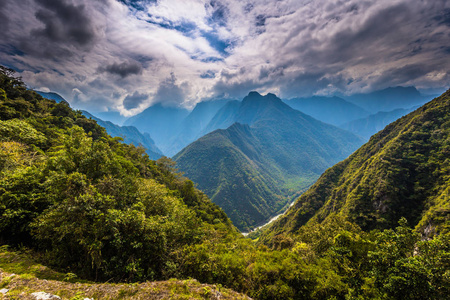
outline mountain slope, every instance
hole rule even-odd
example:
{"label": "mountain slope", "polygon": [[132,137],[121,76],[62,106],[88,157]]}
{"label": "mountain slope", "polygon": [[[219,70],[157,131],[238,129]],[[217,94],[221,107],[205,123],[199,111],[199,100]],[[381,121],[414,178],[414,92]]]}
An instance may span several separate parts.
{"label": "mountain slope", "polygon": [[408,109],[404,109],[400,108],[387,112],[379,112],[360,119],[354,120],[340,125],[339,127],[354,133],[355,134],[362,137],[367,140],[374,134],[383,129],[389,124],[393,122],[403,116],[418,108],[419,107],[415,107]]}
{"label": "mountain slope", "polygon": [[142,132],[148,132],[160,150],[164,153],[171,151],[170,139],[176,135],[180,130],[181,125],[184,119],[190,112],[186,109],[174,107],[166,107],[159,103],[148,108],[139,114],[128,119],[123,124],[129,126],[134,126]]}
{"label": "mountain slope", "polygon": [[188,146],[175,156],[178,168],[190,178],[225,211],[235,225],[242,230],[248,230],[249,226],[253,226],[263,222],[267,218],[284,207],[287,201],[279,196],[287,193],[279,187],[280,177],[273,178],[271,174],[277,175],[271,172],[270,163],[262,157],[263,150],[258,139],[252,133],[248,125],[236,123],[226,130],[218,130],[204,136]]}
{"label": "mountain slope", "polygon": [[197,139],[201,136],[203,131],[208,124],[215,115],[229,100],[225,99],[219,99],[217,100],[213,100],[201,102],[197,104],[194,108],[189,114],[182,122],[179,132],[175,136],[170,139],[170,146],[167,150],[166,155],[172,156],[178,152],[192,142]]}
{"label": "mountain slope", "polygon": [[136,127],[132,126],[120,126],[113,123],[109,121],[105,121],[99,118],[98,118],[86,111],[82,111],[83,115],[96,121],[98,124],[106,129],[107,133],[113,137],[122,137],[125,143],[130,144],[137,146],[143,146],[146,150],[146,152],[149,156],[149,158],[155,160],[161,157],[162,155],[161,151],[158,149],[148,133],[142,134]]}
{"label": "mountain slope", "polygon": [[311,116],[318,120],[337,126],[347,122],[365,117],[369,115],[367,111],[356,105],[336,96],[332,97],[315,96],[308,98],[296,98],[284,101],[287,104],[293,108]]}
{"label": "mountain slope", "polygon": [[385,89],[363,94],[356,94],[349,96],[344,96],[344,99],[357,105],[372,113],[376,113],[380,111],[391,111],[395,109],[402,108],[407,109],[414,106],[421,105],[430,100],[433,97],[421,95],[419,91],[414,87],[391,87]]}
{"label": "mountain slope", "polygon": [[105,130],[94,121],[73,110],[64,102],[57,103],[26,89],[21,79],[11,78],[0,65],[0,244],[19,245],[31,248],[50,260],[52,265],[86,279],[104,281],[139,281],[165,279],[177,276],[185,278],[193,274],[191,269],[182,274],[177,267],[184,260],[180,256],[187,246],[195,246],[210,239],[218,239],[227,236],[232,239],[237,236],[237,231],[224,212],[201,192],[195,189],[192,182],[175,172],[172,161],[166,158],[155,161],[149,160],[142,149],[122,143],[108,135]]}
{"label": "mountain slope", "polygon": [[232,125],[235,122],[236,114],[240,108],[241,102],[236,100],[232,100],[227,102],[214,116],[201,133],[204,135],[215,130],[220,129],[225,129]]}
{"label": "mountain slope", "polygon": [[312,219],[320,222],[334,215],[342,216],[366,230],[377,228],[392,228],[403,216],[422,233],[429,234],[435,231],[449,231],[450,212],[450,162],[448,158],[450,154],[450,90],[444,94],[391,124],[375,135],[364,145],[347,159],[328,169],[314,185],[296,201],[286,214],[277,220],[265,234],[263,240],[267,241],[269,237],[282,233],[295,234],[300,227]]}
{"label": "mountain slope", "polygon": [[[359,138],[345,131],[324,123],[291,108],[273,94],[264,96],[252,91],[239,105],[237,109],[235,101],[221,109],[213,120],[231,121],[235,124],[224,130],[217,130],[201,138],[188,146],[174,157],[179,169],[195,182],[213,201],[221,206],[239,229],[245,230],[260,224],[281,210],[298,191],[310,185],[327,167],[349,155],[362,142]],[[224,115],[227,110],[231,115]]]}
{"label": "mountain slope", "polygon": [[45,98],[49,99],[54,100],[58,103],[63,102],[68,103],[63,97],[58,94],[54,92],[46,92],[36,91],[38,94]]}

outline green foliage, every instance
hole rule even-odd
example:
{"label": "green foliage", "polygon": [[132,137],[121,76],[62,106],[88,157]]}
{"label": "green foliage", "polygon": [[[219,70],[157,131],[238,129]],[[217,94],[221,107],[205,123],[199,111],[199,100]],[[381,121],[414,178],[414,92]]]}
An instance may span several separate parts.
{"label": "green foliage", "polygon": [[320,222],[335,214],[342,215],[348,220],[357,224],[365,230],[393,228],[400,218],[405,217],[427,237],[439,232],[448,232],[449,204],[448,188],[450,168],[449,152],[450,146],[450,129],[448,125],[450,121],[450,90],[406,116],[389,125],[347,159],[327,170],[311,188],[299,198],[286,215],[280,218],[261,239],[267,241],[272,237],[281,233],[295,234],[301,226],[312,220]]}
{"label": "green foliage", "polygon": [[78,111],[74,111],[64,102],[56,103],[25,89],[20,80],[11,76],[12,71],[2,69],[0,76],[0,86],[7,96],[1,98],[0,143],[0,242],[15,245],[25,245],[43,253],[50,264],[86,278],[100,280],[131,281],[168,278],[177,270],[177,254],[184,246],[198,243],[214,231],[216,235],[235,235],[236,231],[227,216],[202,193],[194,188],[192,182],[180,176],[173,168],[173,162],[166,158],[156,162],[149,160],[143,149],[123,144],[107,135],[105,130],[92,119],[87,119]]}
{"label": "green foliage", "polygon": [[[237,110],[232,110],[219,127],[228,129],[213,131],[189,145],[174,157],[180,169],[190,178],[216,203],[223,208],[235,225],[242,231],[247,231],[265,223],[273,216],[285,210],[290,202],[314,182],[325,169],[347,156],[361,144],[361,140],[354,135],[330,125],[318,121],[289,107],[273,94],[262,96],[253,91],[239,104]],[[219,113],[215,121],[221,120]]]}
{"label": "green foliage", "polygon": [[[435,190],[438,197],[427,205],[426,221],[443,225],[423,239],[402,219],[398,228],[366,232],[346,215],[338,211],[328,214],[326,209],[303,226],[302,222],[316,211],[320,198],[337,188],[333,193],[343,193],[337,184],[306,192],[301,212],[297,215],[303,221],[294,223],[295,231],[270,231],[277,234],[270,239],[264,233],[260,239],[270,245],[258,245],[239,235],[224,212],[175,169],[174,162],[167,158],[151,161],[142,149],[120,143],[117,138],[112,138],[90,121],[86,122],[81,114],[27,91],[18,79],[10,79],[4,70],[0,75],[0,87],[8,96],[0,99],[1,128],[0,149],[0,244],[31,248],[35,256],[62,271],[56,273],[27,260],[19,259],[4,247],[0,248],[0,272],[16,272],[22,275],[3,280],[0,284],[20,293],[25,285],[36,281],[36,277],[73,281],[79,278],[101,281],[139,281],[172,278],[192,278],[217,285],[211,288],[185,281],[177,284],[176,280],[150,289],[159,297],[202,298],[225,297],[227,292],[221,285],[243,292],[256,299],[443,299],[450,294],[450,233],[444,229],[448,227],[447,208],[438,206],[448,203],[448,188]],[[429,175],[415,174],[420,184],[408,186],[421,195],[428,195],[424,189],[436,186],[423,184],[433,175],[439,183],[441,176],[448,176],[444,157],[448,150],[445,146],[428,156],[429,165],[418,165],[421,171],[434,171]],[[110,286],[114,292],[112,298],[147,298],[148,284],[138,286]],[[326,172],[323,178],[340,181],[348,162],[344,162]],[[440,141],[439,132],[429,134],[415,130],[415,140]],[[395,168],[386,173],[398,185],[397,172],[412,172],[407,167],[395,172]],[[79,297],[78,290],[65,291],[64,298]],[[407,158],[423,161],[427,158],[416,154]],[[292,224],[289,215],[278,224]],[[428,151],[426,143],[411,144]],[[426,118],[440,118],[437,111]],[[449,128],[446,120],[439,128]],[[89,294],[97,299],[101,292]],[[389,188],[403,188],[390,183]],[[442,169],[432,168],[439,163]],[[356,191],[347,196],[356,197]],[[425,122],[423,126],[434,126]]]}

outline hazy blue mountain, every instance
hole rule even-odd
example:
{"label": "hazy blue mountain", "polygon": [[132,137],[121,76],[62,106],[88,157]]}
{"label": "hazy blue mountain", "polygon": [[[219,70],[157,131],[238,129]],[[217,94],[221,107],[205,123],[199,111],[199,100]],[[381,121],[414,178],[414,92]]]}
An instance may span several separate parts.
{"label": "hazy blue mountain", "polygon": [[392,87],[370,93],[362,94],[355,94],[350,96],[346,96],[343,98],[365,109],[370,112],[375,113],[381,111],[391,111],[395,109],[402,108],[406,109],[414,106],[421,105],[432,99],[432,96],[424,96],[414,87]]}
{"label": "hazy blue mountain", "polygon": [[408,109],[402,109],[402,108],[387,112],[379,112],[360,119],[354,120],[341,125],[339,127],[354,133],[367,140],[374,134],[383,129],[389,124],[400,118],[405,115],[418,108],[418,106]]}
{"label": "hazy blue mountain", "polygon": [[94,112],[96,116],[100,118],[105,121],[109,121],[115,124],[122,126],[124,122],[129,118],[124,116],[123,116],[117,111],[105,111],[103,112]]}
{"label": "hazy blue mountain", "polygon": [[264,96],[252,91],[242,102],[230,102],[220,110],[212,120],[223,120],[215,124],[234,123],[229,128],[214,131],[199,139],[185,148],[174,157],[179,169],[197,184],[213,201],[221,206],[239,229],[246,230],[262,223],[285,207],[296,193],[312,184],[326,168],[343,159],[362,144],[362,140],[351,133],[315,119],[286,105],[272,93]]}
{"label": "hazy blue mountain", "polygon": [[189,111],[183,108],[171,107],[166,107],[159,103],[148,108],[139,114],[127,119],[124,123],[124,125],[134,126],[140,130],[140,131],[149,133],[159,148],[165,153],[171,152],[171,145],[170,143],[173,137],[175,137],[180,130],[184,119],[189,113]]}
{"label": "hazy blue mountain", "polygon": [[230,100],[228,99],[219,99],[215,100],[211,100],[198,103],[182,122],[179,132],[173,137],[170,142],[170,146],[165,154],[168,156],[172,156],[178,152],[190,143],[194,141],[203,135],[203,131],[208,124],[217,112]]}
{"label": "hazy blue mountain", "polygon": [[213,131],[217,129],[225,129],[232,125],[235,121],[236,114],[240,108],[241,102],[236,100],[234,100],[226,103],[215,115],[204,129],[202,132],[203,135]]}
{"label": "hazy blue mountain", "polygon": [[120,126],[113,123],[109,121],[105,121],[99,118],[98,118],[86,111],[82,111],[83,115],[87,117],[93,119],[101,126],[105,128],[108,134],[114,137],[122,137],[125,143],[130,144],[137,146],[141,145],[145,148],[147,153],[151,159],[155,160],[163,156],[162,152],[158,148],[148,133],[141,133],[136,127],[132,126]]}
{"label": "hazy blue mountain", "polygon": [[57,102],[57,103],[64,102],[68,103],[62,96],[54,92],[46,92],[36,91],[38,94],[45,98],[53,100]]}
{"label": "hazy blue mountain", "polygon": [[347,122],[368,116],[370,113],[360,107],[341,98],[336,96],[332,97],[316,96],[306,98],[295,98],[283,101],[293,108],[303,112],[321,121],[337,126]]}

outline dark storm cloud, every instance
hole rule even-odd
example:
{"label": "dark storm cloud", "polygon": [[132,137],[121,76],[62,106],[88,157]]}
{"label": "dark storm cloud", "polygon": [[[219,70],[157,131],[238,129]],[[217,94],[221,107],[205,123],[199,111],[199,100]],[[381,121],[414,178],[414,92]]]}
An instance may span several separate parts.
{"label": "dark storm cloud", "polygon": [[191,105],[203,98],[223,94],[239,97],[246,95],[250,90],[275,91],[283,97],[304,96],[314,94],[350,93],[365,92],[397,85],[413,85],[423,89],[449,88],[450,82],[450,4],[448,0],[364,0],[320,0],[308,1],[286,0],[212,0],[190,1],[153,0],[0,0],[0,63],[21,70],[21,75],[30,86],[61,90],[63,96],[73,97],[81,104],[120,110],[126,114],[135,113],[149,103],[162,102],[171,105]]}
{"label": "dark storm cloud", "polygon": [[133,92],[135,93],[131,95],[127,95],[123,102],[123,106],[128,110],[130,110],[136,108],[142,103],[148,99],[148,95],[139,93],[140,92]]}
{"label": "dark storm cloud", "polygon": [[280,77],[284,76],[283,67],[278,67],[274,68],[272,67],[268,67],[262,66],[260,69],[258,80],[268,79],[271,77]]}
{"label": "dark storm cloud", "polygon": [[7,18],[8,13],[6,10],[6,1],[1,5],[0,6],[0,32],[2,32],[4,34],[8,32],[9,19]]}
{"label": "dark storm cloud", "polygon": [[393,68],[386,71],[380,76],[377,79],[373,84],[374,89],[379,89],[384,88],[387,86],[395,86],[403,84],[406,82],[419,78],[437,68],[433,66],[421,64],[410,64],[397,68]]}
{"label": "dark storm cloud", "polygon": [[61,0],[57,1],[51,0],[34,0],[36,7],[34,16],[41,26],[30,29],[29,33],[15,38],[17,42],[17,47],[26,54],[39,58],[58,60],[76,55],[83,51],[91,49],[97,38],[97,33],[88,11],[84,4],[73,4],[67,0]]}
{"label": "dark storm cloud", "polygon": [[155,103],[161,103],[168,106],[175,106],[181,104],[185,99],[185,95],[182,87],[177,84],[177,80],[175,74],[171,72],[170,76],[161,82],[154,98]]}
{"label": "dark storm cloud", "polygon": [[141,64],[137,63],[139,62],[127,61],[129,62],[115,63],[111,64],[106,66],[107,67],[99,67],[99,71],[108,73],[118,75],[122,78],[124,78],[130,75],[137,75],[142,74],[143,69]]}
{"label": "dark storm cloud", "polygon": [[264,85],[254,80],[249,79],[249,80],[236,81],[230,82],[220,81],[216,83],[213,89],[215,97],[225,94],[229,96],[237,99],[241,99],[251,91],[260,90]]}
{"label": "dark storm cloud", "polygon": [[52,0],[34,0],[43,8],[36,12],[36,18],[43,23],[45,27],[42,29],[37,29],[33,31],[33,34],[42,36],[52,42],[63,42],[83,46],[90,44],[95,39],[95,31],[89,18],[86,14],[85,7],[84,5],[74,5],[63,0],[56,1]]}

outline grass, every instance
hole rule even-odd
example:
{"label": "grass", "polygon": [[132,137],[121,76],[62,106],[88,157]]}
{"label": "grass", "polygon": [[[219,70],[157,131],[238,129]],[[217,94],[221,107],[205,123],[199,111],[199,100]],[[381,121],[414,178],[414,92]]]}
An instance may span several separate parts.
{"label": "grass", "polygon": [[64,274],[53,270],[36,262],[28,251],[12,251],[6,246],[0,246],[0,289],[5,288],[9,290],[6,295],[0,294],[0,300],[13,299],[35,299],[30,293],[43,291],[70,300],[83,300],[84,298],[97,299],[167,299],[249,299],[248,297],[217,285],[202,284],[194,279],[183,280],[171,279],[167,281],[149,282],[129,284],[95,283],[79,280],[72,273]]}

